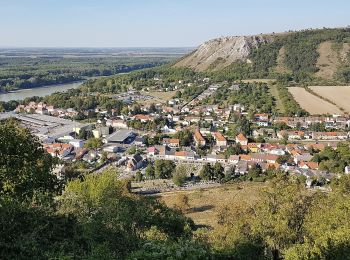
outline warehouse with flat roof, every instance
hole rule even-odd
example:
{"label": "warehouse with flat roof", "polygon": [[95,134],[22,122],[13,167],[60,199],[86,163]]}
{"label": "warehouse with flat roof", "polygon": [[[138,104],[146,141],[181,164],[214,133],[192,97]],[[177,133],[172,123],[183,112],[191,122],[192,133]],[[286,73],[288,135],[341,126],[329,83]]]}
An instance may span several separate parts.
{"label": "warehouse with flat roof", "polygon": [[74,128],[86,128],[91,126],[91,124],[84,124],[74,121],[57,117],[50,116],[46,115],[34,114],[18,114],[10,112],[5,113],[0,113],[0,120],[5,120],[9,118],[15,118],[19,120],[23,126],[27,128],[34,134],[42,137],[43,136],[51,137],[55,139],[68,135],[72,133]]}
{"label": "warehouse with flat roof", "polygon": [[120,129],[106,137],[104,140],[105,143],[118,143],[123,144],[128,143],[134,136],[135,138],[135,133],[132,132],[132,131],[124,129]]}

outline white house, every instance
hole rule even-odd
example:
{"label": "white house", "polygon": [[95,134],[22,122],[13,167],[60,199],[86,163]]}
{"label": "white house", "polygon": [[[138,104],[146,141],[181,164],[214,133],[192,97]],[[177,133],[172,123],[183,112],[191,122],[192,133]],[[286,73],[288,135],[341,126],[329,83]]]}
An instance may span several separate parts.
{"label": "white house", "polygon": [[83,140],[77,139],[72,139],[74,140],[70,140],[69,143],[70,144],[76,148],[81,148],[83,147],[85,142]]}
{"label": "white house", "polygon": [[130,158],[129,159],[127,163],[127,170],[130,171],[134,171],[142,167],[143,163],[143,159],[141,155],[137,154],[134,155]]}

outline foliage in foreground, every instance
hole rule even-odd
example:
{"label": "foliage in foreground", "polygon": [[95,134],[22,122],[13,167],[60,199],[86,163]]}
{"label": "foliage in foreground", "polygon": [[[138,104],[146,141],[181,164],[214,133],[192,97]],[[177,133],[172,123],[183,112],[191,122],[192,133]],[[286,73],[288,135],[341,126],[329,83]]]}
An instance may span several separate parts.
{"label": "foliage in foreground", "polygon": [[262,192],[262,200],[256,205],[242,205],[232,207],[228,206],[221,209],[218,215],[218,222],[221,226],[209,235],[209,240],[213,241],[213,247],[223,255],[227,257],[232,257],[240,259],[347,259],[350,252],[350,213],[350,202],[348,185],[350,180],[349,176],[344,176],[334,188],[331,194],[306,191],[297,180],[292,180],[282,177],[274,180],[267,189]]}
{"label": "foliage in foreground", "polygon": [[133,195],[128,191],[127,182],[117,180],[117,175],[113,172],[106,172],[100,175],[87,175],[84,181],[76,180],[68,183],[62,196],[58,198],[57,204],[51,204],[49,208],[34,203],[22,204],[13,199],[2,197],[0,203],[1,226],[2,234],[0,241],[0,259],[27,258],[46,259],[52,257],[65,257],[69,259],[122,259],[135,250],[140,250],[145,244],[159,239],[164,242],[190,238],[193,222],[182,215],[179,211],[168,208],[162,203],[155,199]]}
{"label": "foliage in foreground", "polygon": [[[7,259],[348,259],[350,252],[350,176],[346,175],[332,183],[332,192],[318,192],[306,190],[298,180],[284,175],[271,180],[261,194],[261,199],[257,204],[243,205],[228,202],[219,212],[217,218],[219,227],[212,231],[204,229],[195,231],[193,221],[184,216],[180,211],[186,212],[189,200],[185,196],[179,199],[182,204],[179,210],[169,208],[154,197],[143,197],[130,193],[130,182],[118,180],[117,173],[108,171],[97,175],[86,175],[83,180],[73,180],[67,183],[63,191],[58,190],[59,186],[52,187],[50,170],[55,162],[43,154],[39,144],[30,134],[11,121],[0,126],[0,130],[7,138],[0,138],[0,155],[10,161],[1,160],[0,227],[0,259]],[[10,149],[13,147],[26,152],[21,161],[20,153]],[[40,168],[39,162],[42,155],[46,167]],[[16,138],[5,134],[10,131]],[[33,147],[35,152],[29,152]]]}
{"label": "foliage in foreground", "polygon": [[178,211],[169,208],[155,198],[137,196],[131,193],[129,182],[119,180],[116,172],[107,172],[97,175],[86,175],[83,180],[74,180],[67,183],[64,190],[60,190],[61,186],[55,183],[51,171],[55,162],[49,155],[44,152],[40,144],[27,130],[23,129],[15,122],[6,122],[0,126],[1,137],[0,142],[1,161],[0,174],[0,259],[47,259],[51,258],[70,259],[123,259],[132,252],[141,249],[146,242],[159,241],[176,243],[177,240],[190,238],[193,227],[193,222]]}
{"label": "foliage in foreground", "polygon": [[54,160],[49,154],[45,153],[38,139],[32,135],[30,133],[28,129],[21,128],[16,121],[12,120],[6,123],[0,121],[0,195],[4,195],[17,198],[19,200],[24,200],[28,197],[32,197],[37,193],[54,193],[57,189],[58,184],[55,177],[49,173],[52,169],[54,164]]}

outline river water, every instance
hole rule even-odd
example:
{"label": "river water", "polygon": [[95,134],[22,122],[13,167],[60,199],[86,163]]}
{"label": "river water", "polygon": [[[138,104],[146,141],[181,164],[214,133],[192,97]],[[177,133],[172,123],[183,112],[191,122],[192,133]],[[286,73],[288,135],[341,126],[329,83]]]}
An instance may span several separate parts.
{"label": "river water", "polygon": [[81,85],[82,85],[84,81],[78,81],[80,82],[68,83],[69,84],[52,85],[36,88],[27,89],[23,89],[16,91],[8,93],[2,94],[0,94],[0,101],[4,101],[6,102],[12,100],[22,100],[28,97],[37,96],[43,97],[44,96],[49,95],[55,92],[64,92],[68,90],[68,89],[77,88]]}

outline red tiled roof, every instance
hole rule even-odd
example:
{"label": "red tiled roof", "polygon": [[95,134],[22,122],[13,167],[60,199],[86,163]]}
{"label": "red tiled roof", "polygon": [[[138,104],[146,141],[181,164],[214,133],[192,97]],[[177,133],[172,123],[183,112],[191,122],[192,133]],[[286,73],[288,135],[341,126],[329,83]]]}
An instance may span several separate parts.
{"label": "red tiled roof", "polygon": [[175,151],[175,156],[179,156],[183,157],[186,156],[186,152],[184,151],[177,151],[176,153]]}
{"label": "red tiled roof", "polygon": [[214,134],[214,138],[215,137],[217,141],[226,141],[226,138],[219,132],[215,132]]}
{"label": "red tiled roof", "polygon": [[199,130],[195,130],[194,135],[195,139],[198,141],[205,141],[204,137],[202,135]]}
{"label": "red tiled roof", "polygon": [[307,168],[314,169],[312,170],[318,169],[318,163],[316,162],[307,162],[301,161],[299,164],[300,167],[302,167],[306,165],[307,166],[309,167]]}
{"label": "red tiled roof", "polygon": [[180,142],[179,139],[173,138],[163,138],[163,143],[180,144],[178,143]]}
{"label": "red tiled roof", "polygon": [[248,139],[241,133],[235,137],[237,138],[235,139],[238,139],[240,141],[248,141]]}
{"label": "red tiled roof", "polygon": [[246,161],[250,161],[251,159],[251,155],[247,154],[249,155],[244,154],[240,154],[239,156],[241,160]]}
{"label": "red tiled roof", "polygon": [[144,120],[151,120],[151,116],[142,114],[138,114],[134,116],[135,119]]}

